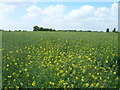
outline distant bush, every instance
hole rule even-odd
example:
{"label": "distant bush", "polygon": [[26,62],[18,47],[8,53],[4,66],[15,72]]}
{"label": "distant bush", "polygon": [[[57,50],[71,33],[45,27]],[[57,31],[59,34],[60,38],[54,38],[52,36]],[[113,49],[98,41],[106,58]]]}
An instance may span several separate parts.
{"label": "distant bush", "polygon": [[114,28],[112,32],[116,32],[116,28]]}
{"label": "distant bush", "polygon": [[0,31],[5,31],[2,29],[0,29]]}
{"label": "distant bush", "polygon": [[109,32],[109,28],[108,29],[107,27],[106,32]]}
{"label": "distant bush", "polygon": [[87,32],[91,32],[91,30],[87,30]]}
{"label": "distant bush", "polygon": [[23,32],[27,32],[27,30],[23,30]]}

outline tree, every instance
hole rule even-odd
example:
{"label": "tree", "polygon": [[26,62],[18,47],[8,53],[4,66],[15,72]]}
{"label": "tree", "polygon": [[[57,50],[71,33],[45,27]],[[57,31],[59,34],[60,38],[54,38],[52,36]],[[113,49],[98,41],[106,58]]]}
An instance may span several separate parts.
{"label": "tree", "polygon": [[33,27],[33,31],[57,31],[54,29],[50,28],[46,28],[35,26]]}
{"label": "tree", "polygon": [[114,28],[112,32],[116,32],[116,28]]}
{"label": "tree", "polygon": [[109,28],[108,29],[107,27],[106,32],[109,32]]}
{"label": "tree", "polygon": [[40,26],[39,31],[44,31],[44,29],[45,28],[41,27]]}
{"label": "tree", "polygon": [[5,31],[2,29],[0,29],[0,31]]}
{"label": "tree", "polygon": [[33,31],[39,31],[39,27],[38,26],[34,26],[33,29]]}

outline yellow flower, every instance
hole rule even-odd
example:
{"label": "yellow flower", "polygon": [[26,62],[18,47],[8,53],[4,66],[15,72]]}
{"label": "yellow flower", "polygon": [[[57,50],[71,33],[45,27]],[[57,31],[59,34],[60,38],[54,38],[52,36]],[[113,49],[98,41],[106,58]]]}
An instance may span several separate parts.
{"label": "yellow flower", "polygon": [[20,83],[21,87],[23,84],[24,83]]}
{"label": "yellow flower", "polygon": [[87,72],[85,71],[87,70],[83,69],[83,73]]}
{"label": "yellow flower", "polygon": [[35,86],[36,84],[36,82],[34,80],[32,83],[32,86]]}
{"label": "yellow flower", "polygon": [[14,64],[17,65],[17,63]]}
{"label": "yellow flower", "polygon": [[72,89],[74,86],[74,84],[71,84]]}
{"label": "yellow flower", "polygon": [[109,79],[109,77],[106,78]]}
{"label": "yellow flower", "polygon": [[22,65],[19,66],[22,67]]}
{"label": "yellow flower", "polygon": [[93,67],[96,69],[97,69],[97,67]]}
{"label": "yellow flower", "polygon": [[27,71],[27,69],[24,69],[24,71]]}
{"label": "yellow flower", "polygon": [[91,74],[92,78],[93,78],[96,76],[92,75]]}
{"label": "yellow flower", "polygon": [[16,88],[19,88],[19,86],[16,86]]}
{"label": "yellow flower", "polygon": [[65,73],[64,73],[60,76],[65,76]]}
{"label": "yellow flower", "polygon": [[29,77],[31,75],[27,74],[26,77]]}
{"label": "yellow flower", "polygon": [[81,58],[81,56],[78,56],[78,58]]}
{"label": "yellow flower", "polygon": [[102,80],[102,77],[100,77],[100,80]]}
{"label": "yellow flower", "polygon": [[13,53],[13,51],[9,51],[9,53]]}
{"label": "yellow flower", "polygon": [[117,78],[116,76],[115,80],[119,80],[118,76]]}
{"label": "yellow flower", "polygon": [[63,70],[60,70],[60,73],[63,73]]}
{"label": "yellow flower", "polygon": [[11,73],[14,75],[15,75],[15,72]]}
{"label": "yellow flower", "polygon": [[115,56],[115,54],[111,54],[114,56]]}
{"label": "yellow flower", "polygon": [[52,81],[48,82],[52,85],[54,85],[54,82],[50,82]]}
{"label": "yellow flower", "polygon": [[98,76],[100,73],[97,73]]}
{"label": "yellow flower", "polygon": [[74,78],[77,80],[80,78],[76,77]]}
{"label": "yellow flower", "polygon": [[33,75],[32,79],[36,78],[34,77]]}
{"label": "yellow flower", "polygon": [[59,82],[59,83],[63,83],[65,81],[61,79]]}
{"label": "yellow flower", "polygon": [[69,70],[72,70],[71,66],[70,68],[69,66]]}
{"label": "yellow flower", "polygon": [[13,76],[8,76],[6,77],[11,78]]}
{"label": "yellow flower", "polygon": [[88,87],[89,85],[89,83],[84,84]]}
{"label": "yellow flower", "polygon": [[75,74],[76,72],[77,71],[73,70],[72,74]]}
{"label": "yellow flower", "polygon": [[92,87],[95,85],[93,84],[89,85]]}
{"label": "yellow flower", "polygon": [[96,60],[93,61],[96,62]]}
{"label": "yellow flower", "polygon": [[106,82],[106,80],[103,80],[103,82]]}
{"label": "yellow flower", "polygon": [[9,64],[7,64],[7,67],[9,67]]}
{"label": "yellow flower", "polygon": [[101,86],[101,88],[104,88],[104,86]]}
{"label": "yellow flower", "polygon": [[91,60],[91,58],[88,58],[88,60]]}
{"label": "yellow flower", "polygon": [[97,77],[94,77],[94,79],[97,79]]}
{"label": "yellow flower", "polygon": [[20,51],[16,50],[17,53]]}
{"label": "yellow flower", "polygon": [[99,85],[99,83],[97,83],[96,86],[97,88]]}
{"label": "yellow flower", "polygon": [[84,81],[83,77],[81,80],[82,81]]}
{"label": "yellow flower", "polygon": [[68,71],[65,72],[68,73]]}
{"label": "yellow flower", "polygon": [[108,60],[106,60],[106,63],[108,63]]}
{"label": "yellow flower", "polygon": [[63,83],[63,85],[67,85],[69,83],[65,82],[67,83]]}
{"label": "yellow flower", "polygon": [[113,72],[113,74],[116,74],[116,72]]}

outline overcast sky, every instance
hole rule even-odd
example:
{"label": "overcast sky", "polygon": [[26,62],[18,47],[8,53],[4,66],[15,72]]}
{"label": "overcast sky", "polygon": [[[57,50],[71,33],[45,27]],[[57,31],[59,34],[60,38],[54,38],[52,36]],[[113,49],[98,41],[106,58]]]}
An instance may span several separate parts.
{"label": "overcast sky", "polygon": [[[116,2],[74,2],[38,2],[38,0],[34,0],[30,2],[17,2],[14,0],[10,1],[12,2],[7,2],[7,0],[6,1],[6,2],[1,1],[0,4],[0,29],[15,30],[19,30],[19,29],[23,30],[27,30],[32,31],[33,26],[37,25],[41,27],[51,28],[63,30],[64,29],[90,30],[94,31],[104,31],[107,29],[105,28],[110,28],[111,31],[114,28],[118,28],[118,7],[117,0],[116,1]],[[20,1],[24,1],[22,0],[17,0]]]}

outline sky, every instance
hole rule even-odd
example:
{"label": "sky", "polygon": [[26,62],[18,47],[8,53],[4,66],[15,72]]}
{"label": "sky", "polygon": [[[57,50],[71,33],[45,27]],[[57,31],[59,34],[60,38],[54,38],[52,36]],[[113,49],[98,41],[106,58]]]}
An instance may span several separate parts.
{"label": "sky", "polygon": [[[0,2],[0,29],[11,30],[23,30],[32,31],[34,26],[36,25],[40,27],[51,28],[58,30],[82,30],[101,31],[105,31],[107,27],[108,28],[111,30],[114,28],[118,28],[118,5],[117,1],[111,2],[76,2],[78,1],[74,2],[43,2],[45,1],[38,2],[38,0],[36,0],[29,2],[18,2],[14,0],[13,0],[10,2],[9,2],[6,0],[6,2]],[[17,0],[19,1],[21,0]]]}

